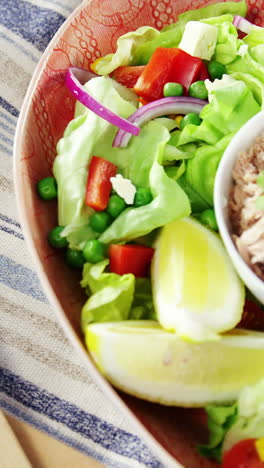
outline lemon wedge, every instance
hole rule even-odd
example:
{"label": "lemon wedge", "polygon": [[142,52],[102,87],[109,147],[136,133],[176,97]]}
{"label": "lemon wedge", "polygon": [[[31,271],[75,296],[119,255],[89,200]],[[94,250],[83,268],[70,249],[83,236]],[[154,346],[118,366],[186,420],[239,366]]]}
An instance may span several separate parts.
{"label": "lemon wedge", "polygon": [[210,341],[203,343],[192,343],[181,339],[177,334],[166,331],[155,321],[122,321],[124,322],[98,323],[89,325],[86,330],[86,344],[95,362],[102,373],[114,386],[130,394],[147,400],[164,404],[190,407],[195,406],[199,407],[211,402],[227,402],[236,399],[240,391],[244,386],[254,384],[264,376],[264,333],[236,329],[224,335],[217,341]]}
{"label": "lemon wedge", "polygon": [[185,218],[168,224],[162,229],[156,244],[156,248],[152,266],[152,282],[154,302],[159,322],[165,329],[177,332],[179,336],[187,340],[198,342],[219,339],[219,333],[234,328],[241,319],[245,297],[245,287],[237,275],[219,236],[192,218]]}

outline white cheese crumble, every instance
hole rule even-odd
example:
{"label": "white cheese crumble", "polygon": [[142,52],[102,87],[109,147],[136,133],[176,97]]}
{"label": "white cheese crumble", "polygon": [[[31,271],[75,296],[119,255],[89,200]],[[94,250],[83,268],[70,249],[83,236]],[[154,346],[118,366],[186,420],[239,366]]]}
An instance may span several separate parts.
{"label": "white cheese crumble", "polygon": [[242,44],[239,48],[237,52],[237,56],[238,55],[242,57],[247,53],[248,49],[248,45],[246,44]]}
{"label": "white cheese crumble", "polygon": [[217,41],[218,35],[218,27],[197,21],[189,21],[186,25],[181,41],[178,47],[183,50],[192,56],[207,60],[211,59],[214,53]]}
{"label": "white cheese crumble", "polygon": [[117,174],[115,177],[111,177],[110,180],[112,184],[113,188],[120,197],[124,199],[127,204],[129,205],[133,204],[135,195],[136,193],[136,188],[133,184],[130,179],[128,179],[124,178],[121,174]]}

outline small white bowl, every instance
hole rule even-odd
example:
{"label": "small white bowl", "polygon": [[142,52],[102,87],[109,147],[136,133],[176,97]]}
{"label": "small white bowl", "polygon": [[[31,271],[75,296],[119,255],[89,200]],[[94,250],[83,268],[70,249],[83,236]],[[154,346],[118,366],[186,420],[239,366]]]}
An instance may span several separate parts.
{"label": "small white bowl", "polygon": [[261,111],[247,122],[237,133],[228,146],[222,158],[217,171],[214,190],[214,205],[219,231],[228,253],[239,275],[245,284],[259,301],[264,305],[264,282],[253,272],[240,255],[231,237],[231,225],[227,210],[232,180],[232,169],[236,159],[241,152],[248,149],[255,140],[264,130],[264,111]]}

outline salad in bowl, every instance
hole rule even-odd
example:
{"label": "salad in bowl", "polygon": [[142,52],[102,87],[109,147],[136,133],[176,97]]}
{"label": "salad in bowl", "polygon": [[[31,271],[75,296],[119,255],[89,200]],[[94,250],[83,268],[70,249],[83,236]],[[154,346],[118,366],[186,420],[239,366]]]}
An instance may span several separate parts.
{"label": "salad in bowl", "polygon": [[39,196],[47,201],[58,198],[58,220],[49,233],[48,242],[55,249],[62,250],[67,266],[82,271],[81,285],[87,296],[81,308],[80,324],[87,348],[101,374],[121,391],[155,403],[193,408],[206,408],[210,442],[197,448],[205,456],[223,462],[224,467],[236,467],[250,449],[249,467],[262,466],[264,462],[262,444],[264,433],[263,405],[264,367],[264,318],[262,306],[248,291],[236,271],[219,235],[214,209],[214,183],[218,165],[224,152],[240,128],[263,108],[264,70],[264,29],[246,20],[247,4],[243,1],[220,3],[182,13],[177,20],[160,30],[146,25],[119,36],[115,52],[97,58],[88,69],[69,67],[65,75],[65,86],[76,99],[74,116],[61,136],[52,168],[53,175],[39,180],[37,186]]}

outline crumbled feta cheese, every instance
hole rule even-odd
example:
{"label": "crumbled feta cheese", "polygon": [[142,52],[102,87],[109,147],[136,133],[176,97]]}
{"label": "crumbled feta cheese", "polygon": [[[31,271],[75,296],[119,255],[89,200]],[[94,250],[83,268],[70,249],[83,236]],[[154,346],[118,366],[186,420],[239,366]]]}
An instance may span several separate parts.
{"label": "crumbled feta cheese", "polygon": [[248,45],[246,44],[242,44],[239,48],[237,52],[237,56],[238,55],[242,57],[247,53],[248,49]]}
{"label": "crumbled feta cheese", "polygon": [[224,74],[222,78],[220,79],[215,79],[213,82],[208,79],[205,80],[205,86],[208,92],[208,101],[211,102],[213,97],[213,93],[216,89],[225,88],[233,84],[236,80],[232,77],[230,75]]}
{"label": "crumbled feta cheese", "polygon": [[218,27],[197,21],[190,21],[186,24],[183,36],[179,45],[179,48],[183,50],[192,56],[207,60],[211,59],[214,53],[217,41],[218,33]]}
{"label": "crumbled feta cheese", "polygon": [[121,174],[117,174],[115,177],[111,177],[110,180],[112,184],[113,188],[120,197],[124,199],[127,204],[129,205],[133,204],[136,191],[136,187],[133,184],[130,179],[128,179],[124,178]]}

